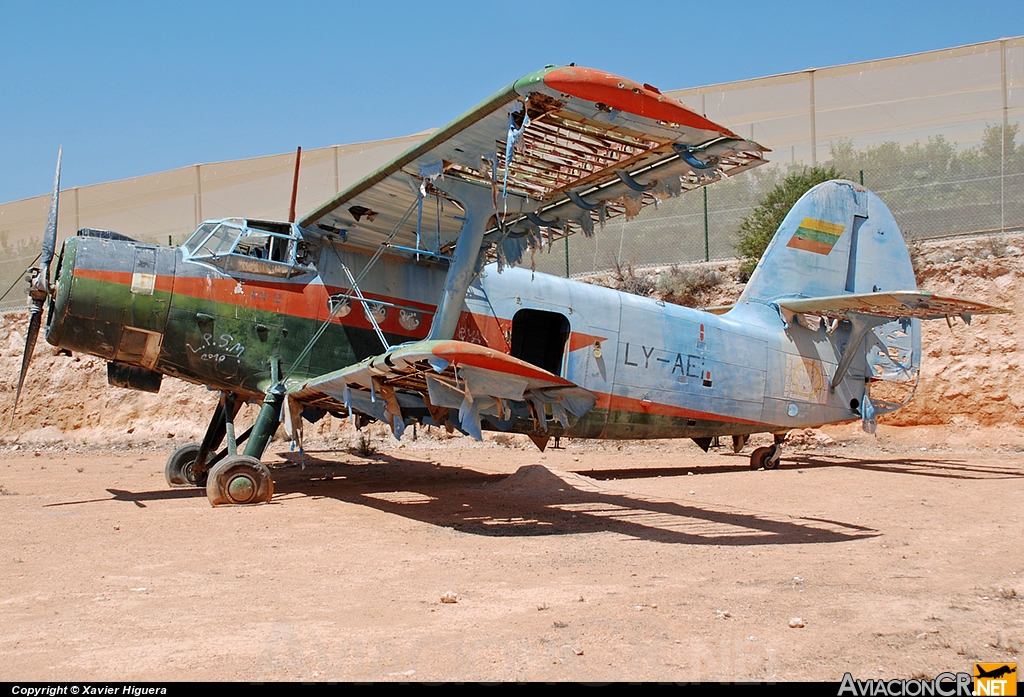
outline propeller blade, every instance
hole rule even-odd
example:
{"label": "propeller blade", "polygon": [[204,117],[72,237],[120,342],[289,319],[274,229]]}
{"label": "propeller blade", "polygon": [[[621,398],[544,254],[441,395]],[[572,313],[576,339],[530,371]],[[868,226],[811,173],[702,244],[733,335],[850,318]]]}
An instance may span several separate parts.
{"label": "propeller blade", "polygon": [[14,419],[27,373],[35,347],[41,323],[42,313],[42,308],[41,304],[37,305],[34,303],[30,313],[30,318],[21,368],[14,406],[12,410],[12,424]]}
{"label": "propeller blade", "polygon": [[62,146],[59,150],[55,175],[53,191],[46,230],[43,239],[40,262],[44,277],[45,290],[49,291],[49,267],[55,253],[57,233],[59,189],[62,152]]}
{"label": "propeller blade", "polygon": [[30,318],[21,368],[14,406],[11,413],[13,422],[27,373],[38,338],[44,305],[50,293],[50,264],[54,256],[56,246],[60,174],[62,154],[62,148],[59,149],[58,158],[46,231],[43,238],[39,270],[30,280],[29,295],[32,303],[30,313]]}

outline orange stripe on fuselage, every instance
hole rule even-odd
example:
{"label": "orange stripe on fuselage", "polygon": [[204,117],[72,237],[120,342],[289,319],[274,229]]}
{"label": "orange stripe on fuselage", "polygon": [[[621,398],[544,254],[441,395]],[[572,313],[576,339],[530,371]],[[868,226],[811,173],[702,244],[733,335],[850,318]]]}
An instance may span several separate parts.
{"label": "orange stripe on fuselage", "polygon": [[[297,284],[279,283],[241,284],[243,293],[234,293],[240,282],[233,279],[157,275],[155,288],[160,291],[178,293],[190,297],[272,312],[282,313],[322,322],[328,315],[327,299],[331,292],[321,284]],[[511,320],[467,312],[462,312],[454,339],[483,346],[507,355],[511,350],[506,338],[511,333]],[[654,402],[645,403],[638,399],[596,392],[598,399],[596,407],[612,410],[758,425],[757,422],[697,411]],[[133,273],[91,269],[75,268],[74,276],[99,281],[130,286]],[[471,361],[459,360],[463,363],[493,370],[503,370],[525,377],[552,378],[548,373],[533,375],[530,371],[516,372],[509,370],[511,363],[492,357],[480,357]],[[334,319],[335,323],[363,328],[373,328],[363,313],[354,308],[347,317]],[[383,300],[432,312],[434,307],[424,303],[364,293],[369,300]],[[570,338],[570,352],[606,338],[580,333],[573,333]],[[389,317],[381,327],[385,331],[407,336],[411,333],[397,325],[397,313],[389,313]],[[424,321],[411,335],[415,338],[426,337],[430,322]],[[274,302],[273,293],[282,295],[278,302]],[[254,296],[252,290],[263,291]],[[344,292],[344,288],[333,292]],[[565,385],[574,384],[566,380]]]}
{"label": "orange stripe on fuselage", "polygon": [[606,393],[598,393],[596,408],[601,408],[613,411],[620,411],[713,421],[763,426],[762,422],[684,408],[666,404]]}

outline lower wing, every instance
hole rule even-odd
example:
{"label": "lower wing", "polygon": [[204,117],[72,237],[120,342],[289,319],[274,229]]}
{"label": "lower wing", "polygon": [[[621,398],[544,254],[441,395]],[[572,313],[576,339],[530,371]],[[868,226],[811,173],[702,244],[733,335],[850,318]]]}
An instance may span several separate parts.
{"label": "lower wing", "polygon": [[519,359],[483,346],[455,340],[413,342],[340,370],[307,380],[288,389],[289,399],[331,412],[360,413],[387,423],[399,439],[407,424],[415,420],[434,425],[454,427],[478,440],[482,439],[481,420],[485,419],[498,430],[510,430],[517,421],[532,422],[532,430],[539,434],[547,430],[549,418],[568,428],[570,415],[580,417],[592,408],[598,399],[593,393],[571,382]]}

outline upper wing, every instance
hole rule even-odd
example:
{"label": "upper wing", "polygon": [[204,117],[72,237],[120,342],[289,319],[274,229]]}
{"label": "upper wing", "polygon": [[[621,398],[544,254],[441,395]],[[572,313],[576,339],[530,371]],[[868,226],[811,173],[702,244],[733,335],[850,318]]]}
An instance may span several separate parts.
{"label": "upper wing", "polygon": [[704,118],[654,89],[601,71],[571,66],[548,68],[518,80],[308,214],[299,222],[303,228],[341,236],[351,244],[372,248],[384,243],[398,251],[443,255],[450,252],[465,220],[464,203],[450,194],[446,179],[472,184],[489,191],[494,203],[487,242],[500,242],[491,255],[513,265],[528,245],[544,244],[577,229],[590,234],[595,223],[624,212],[630,218],[643,205],[763,163],[763,148]]}
{"label": "upper wing", "polygon": [[928,291],[910,290],[843,295],[804,299],[780,299],[775,302],[781,308],[792,313],[807,313],[848,320],[850,313],[896,318],[935,319],[960,316],[968,320],[972,315],[1009,313],[1009,310],[969,300],[938,295]]}
{"label": "upper wing", "polygon": [[[548,416],[568,427],[568,413],[580,417],[597,403],[594,394],[562,378],[516,358],[486,347],[458,341],[421,341],[404,345],[346,368],[301,383],[288,390],[289,397],[303,403],[334,411],[342,407],[348,412],[359,412],[388,423],[397,437],[401,436],[408,419],[416,418],[437,425],[449,423],[477,439],[481,439],[481,415],[486,416],[499,428],[510,427],[517,418],[532,421],[538,434],[546,430]],[[448,410],[458,410],[457,418]]]}

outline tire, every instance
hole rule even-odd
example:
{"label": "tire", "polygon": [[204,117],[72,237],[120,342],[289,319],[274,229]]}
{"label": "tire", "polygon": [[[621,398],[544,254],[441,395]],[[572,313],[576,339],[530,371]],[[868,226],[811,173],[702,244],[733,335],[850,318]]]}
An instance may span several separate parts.
{"label": "tire", "polygon": [[781,446],[777,445],[770,449],[775,452],[770,453],[768,458],[765,459],[764,464],[764,468],[767,470],[774,470],[778,468],[781,460]]}
{"label": "tire", "polygon": [[757,470],[762,468],[769,469],[768,462],[773,448],[770,446],[764,446],[755,449],[751,454],[750,459],[750,468],[753,470]]}
{"label": "tire", "polygon": [[165,466],[165,479],[170,487],[201,487],[205,485],[205,474],[197,479],[193,470],[200,448],[199,444],[188,444],[171,454]]}
{"label": "tire", "polygon": [[206,486],[207,496],[212,506],[231,505],[246,505],[270,502],[273,494],[273,481],[268,467],[259,460],[253,457],[242,455],[235,455],[223,459],[210,469]]}

